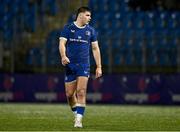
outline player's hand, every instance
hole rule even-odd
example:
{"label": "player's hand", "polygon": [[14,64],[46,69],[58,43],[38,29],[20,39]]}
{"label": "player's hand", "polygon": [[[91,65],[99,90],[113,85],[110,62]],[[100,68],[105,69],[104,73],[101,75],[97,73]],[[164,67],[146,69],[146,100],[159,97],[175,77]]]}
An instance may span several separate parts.
{"label": "player's hand", "polygon": [[62,56],[61,62],[63,66],[64,64],[64,66],[69,63],[70,63],[70,61],[68,57],[64,56],[63,58]]}
{"label": "player's hand", "polygon": [[101,67],[97,67],[96,70],[96,78],[98,78],[102,76],[102,68]]}

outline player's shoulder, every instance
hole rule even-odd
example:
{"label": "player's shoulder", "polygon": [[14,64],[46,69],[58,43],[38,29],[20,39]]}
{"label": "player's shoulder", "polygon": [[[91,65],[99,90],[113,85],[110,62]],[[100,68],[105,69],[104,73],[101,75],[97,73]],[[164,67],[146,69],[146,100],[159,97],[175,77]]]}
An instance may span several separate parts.
{"label": "player's shoulder", "polygon": [[96,31],[95,28],[88,24],[87,27],[89,30],[93,32]]}
{"label": "player's shoulder", "polygon": [[73,27],[74,25],[72,22],[71,23],[67,23],[64,27],[64,28],[69,29]]}

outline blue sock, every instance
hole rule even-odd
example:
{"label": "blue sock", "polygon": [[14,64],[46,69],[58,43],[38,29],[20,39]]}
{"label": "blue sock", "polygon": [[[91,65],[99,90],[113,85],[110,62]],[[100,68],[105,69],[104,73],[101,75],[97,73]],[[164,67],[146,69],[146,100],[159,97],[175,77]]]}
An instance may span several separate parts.
{"label": "blue sock", "polygon": [[83,116],[84,115],[85,107],[83,106],[77,106],[77,114],[79,114]]}

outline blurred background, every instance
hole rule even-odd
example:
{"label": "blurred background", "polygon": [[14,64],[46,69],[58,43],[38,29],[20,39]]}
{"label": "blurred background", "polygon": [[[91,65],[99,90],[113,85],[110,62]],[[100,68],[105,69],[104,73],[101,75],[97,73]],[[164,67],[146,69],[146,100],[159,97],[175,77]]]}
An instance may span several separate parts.
{"label": "blurred background", "polygon": [[0,102],[55,102],[62,103],[66,102],[64,90],[64,79],[63,68],[60,62],[59,49],[59,36],[62,29],[65,24],[74,21],[76,10],[81,6],[88,6],[92,11],[92,20],[90,24],[98,31],[98,38],[101,51],[104,76],[96,81],[94,75],[95,63],[91,55],[91,75],[88,87],[87,102],[92,103],[134,104],[166,104],[170,105],[175,104],[180,104],[180,1],[176,0],[85,0],[1,0],[0,7]]}

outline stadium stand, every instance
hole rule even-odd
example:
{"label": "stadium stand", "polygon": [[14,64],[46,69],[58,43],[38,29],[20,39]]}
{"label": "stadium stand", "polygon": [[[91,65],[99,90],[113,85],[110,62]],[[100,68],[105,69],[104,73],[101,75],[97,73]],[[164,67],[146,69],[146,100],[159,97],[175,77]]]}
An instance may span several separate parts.
{"label": "stadium stand", "polygon": [[[104,38],[112,39],[113,36],[114,38],[110,45],[112,46],[112,53],[115,53],[115,57],[113,59],[113,65],[123,65],[122,62],[126,65],[130,65],[134,66],[135,65],[140,66],[143,62],[143,55],[147,56],[146,57],[146,62],[148,66],[177,66],[177,50],[176,52],[178,40],[180,37],[178,32],[180,28],[179,12],[177,11],[155,10],[157,9],[146,11],[136,10],[132,10],[128,5],[128,0],[119,1],[117,0],[110,1],[106,0],[101,1],[93,0],[89,0],[89,6],[93,11],[93,19],[95,19],[91,24],[96,27],[99,32],[99,36],[101,47],[102,49],[106,49],[107,45],[107,41],[105,40],[103,41]],[[103,53],[109,51],[107,50],[103,50]],[[112,34],[109,37],[109,31]],[[121,37],[121,40],[117,39]],[[114,37],[114,36],[118,36],[119,37]]]}
{"label": "stadium stand", "polygon": [[56,1],[54,0],[42,0],[44,1],[38,0],[38,2],[33,0],[22,0],[24,1],[18,0],[12,0],[14,1],[8,0],[1,0],[0,11],[0,31],[1,31],[3,35],[3,39],[10,41],[14,37],[14,33],[20,33],[26,31],[35,32],[36,28],[36,23],[38,18],[36,16],[37,10],[40,10],[39,13],[40,11],[42,16],[45,11],[51,15],[55,15],[57,12]]}
{"label": "stadium stand", "polygon": [[[174,10],[156,9],[147,10],[133,9],[128,4],[129,0],[100,0],[102,1],[94,0],[89,0],[88,6],[92,9],[92,20],[90,24],[95,27],[99,34],[99,39],[100,47],[103,53],[102,56],[103,65],[107,66],[112,62],[111,66],[141,66],[145,63],[148,66],[176,67],[178,63],[177,58],[178,53],[177,48],[180,41],[180,12]],[[45,21],[44,17],[48,14],[52,16],[56,15],[58,11],[57,0],[37,0],[39,1],[31,0],[1,0],[0,9],[0,37],[3,41],[4,47],[9,47],[8,43],[12,43],[13,39],[24,34],[24,32],[32,33],[37,31],[38,26],[42,26]],[[26,64],[32,66],[32,65],[36,66],[41,65],[46,62],[48,66],[54,66],[59,64],[58,39],[60,28],[50,32],[45,42],[42,42],[46,45],[43,47],[31,47],[26,55],[27,59]],[[70,15],[68,22],[74,20],[74,15]],[[45,54],[41,50],[48,49]],[[95,64],[91,57],[91,65]],[[43,59],[44,54],[45,56],[45,62]]]}

